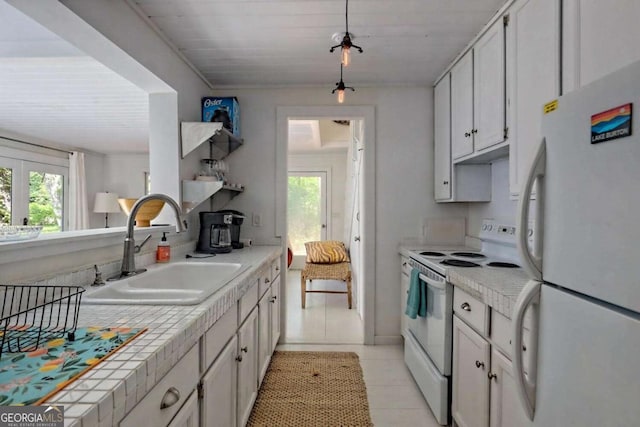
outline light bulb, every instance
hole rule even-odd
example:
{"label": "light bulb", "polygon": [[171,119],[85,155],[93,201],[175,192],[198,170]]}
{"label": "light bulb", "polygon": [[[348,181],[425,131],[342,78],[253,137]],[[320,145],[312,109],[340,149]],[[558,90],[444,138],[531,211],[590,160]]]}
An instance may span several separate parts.
{"label": "light bulb", "polygon": [[343,103],[344,101],[344,90],[339,90],[337,91],[338,95],[338,103]]}
{"label": "light bulb", "polygon": [[341,61],[343,66],[345,67],[349,65],[350,63],[350,48],[346,47],[343,47],[342,50],[342,59]]}

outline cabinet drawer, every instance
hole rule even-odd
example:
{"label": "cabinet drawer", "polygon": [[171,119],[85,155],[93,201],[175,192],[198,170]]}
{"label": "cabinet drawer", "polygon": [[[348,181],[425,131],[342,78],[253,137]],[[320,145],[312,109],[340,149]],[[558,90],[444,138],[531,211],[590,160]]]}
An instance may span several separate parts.
{"label": "cabinet drawer", "polygon": [[412,268],[410,264],[409,263],[409,259],[403,256],[401,258],[401,272],[410,276],[411,274]]}
{"label": "cabinet drawer", "polygon": [[279,256],[272,264],[271,267],[271,281],[273,282],[280,273],[281,259]]}
{"label": "cabinet drawer", "polygon": [[[491,340],[500,350],[503,353],[511,360],[513,359],[513,355],[512,336],[513,332],[512,327],[512,321],[496,311],[492,311],[491,318]],[[531,346],[531,335],[530,330],[531,320],[530,316],[525,316],[523,338],[523,346],[524,356],[523,361],[525,369],[528,372],[529,363],[528,350]]]}
{"label": "cabinet drawer", "polygon": [[453,307],[456,314],[477,331],[486,337],[489,332],[488,325],[489,317],[488,313],[489,309],[487,305],[467,293],[459,288],[455,287],[454,292]]}
{"label": "cabinet drawer", "polygon": [[258,298],[261,298],[269,288],[271,285],[272,280],[271,279],[271,268],[269,268],[262,271],[259,278],[258,288],[259,288]]}
{"label": "cabinet drawer", "polygon": [[[166,426],[178,411],[195,388],[199,378],[198,365],[198,346],[194,345],[191,349],[151,390],[120,423],[120,427],[159,426]],[[163,398],[168,405],[172,401],[171,396],[176,398],[174,403],[161,410]]]}
{"label": "cabinet drawer", "polygon": [[258,289],[259,291],[258,281],[256,281],[252,287],[242,296],[238,303],[238,325],[241,325],[249,314],[258,303]]}
{"label": "cabinet drawer", "polygon": [[238,327],[238,307],[234,304],[205,334],[203,338],[203,348],[201,362],[201,372],[203,372],[213,363],[229,340],[235,333]]}

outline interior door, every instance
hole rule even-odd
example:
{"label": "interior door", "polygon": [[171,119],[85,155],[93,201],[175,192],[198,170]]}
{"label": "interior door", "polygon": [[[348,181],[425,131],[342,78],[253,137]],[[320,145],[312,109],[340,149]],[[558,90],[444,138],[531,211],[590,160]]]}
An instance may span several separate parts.
{"label": "interior door", "polygon": [[306,256],[304,242],[326,240],[328,233],[327,212],[328,208],[327,185],[327,171],[290,171],[288,175],[288,236],[294,255],[292,268],[302,268]]}

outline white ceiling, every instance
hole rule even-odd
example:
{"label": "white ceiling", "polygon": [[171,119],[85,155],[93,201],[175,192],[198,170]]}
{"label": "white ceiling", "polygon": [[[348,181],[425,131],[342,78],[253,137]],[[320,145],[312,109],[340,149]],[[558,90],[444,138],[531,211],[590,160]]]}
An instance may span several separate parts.
{"label": "white ceiling", "polygon": [[0,134],[18,134],[51,142],[58,147],[77,148],[106,153],[148,152],[148,94],[92,58],[87,56],[68,43],[6,3],[0,0],[0,66]]}
{"label": "white ceiling", "polygon": [[348,148],[351,133],[349,125],[336,124],[333,120],[289,120],[288,125],[288,153],[311,153],[335,151],[337,150],[344,151]]}
{"label": "white ceiling", "polygon": [[[332,34],[345,31],[345,0],[132,0],[142,12],[203,74],[214,86],[325,85],[332,87],[339,78],[339,50],[329,54],[329,48],[337,43],[332,40]],[[450,62],[470,41],[506,0],[352,0],[349,4],[349,31],[357,37],[352,41],[364,49],[364,53],[352,53],[352,63],[345,71],[345,83],[355,85],[431,84]]]}
{"label": "white ceiling", "polygon": [[[55,145],[70,148],[83,148],[100,152],[148,152],[148,97],[146,93],[18,11],[4,1],[0,0],[0,93],[0,130],[50,141]],[[326,86],[332,89],[339,76],[339,50],[329,54],[329,47],[337,43],[331,37],[345,30],[344,16],[345,0],[129,0],[214,86]],[[506,0],[352,0],[349,5],[349,31],[355,35],[354,43],[363,46],[364,54],[353,53],[352,64],[345,70],[344,83],[358,87],[403,84],[430,85]]]}

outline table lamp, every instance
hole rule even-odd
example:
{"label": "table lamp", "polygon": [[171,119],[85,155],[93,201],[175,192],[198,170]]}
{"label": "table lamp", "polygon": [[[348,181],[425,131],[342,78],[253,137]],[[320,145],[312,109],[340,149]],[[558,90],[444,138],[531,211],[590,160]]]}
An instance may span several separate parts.
{"label": "table lamp", "polygon": [[96,193],[94,207],[94,213],[105,213],[105,228],[108,228],[108,213],[116,213],[121,211],[118,202],[118,195],[115,193],[103,192]]}

